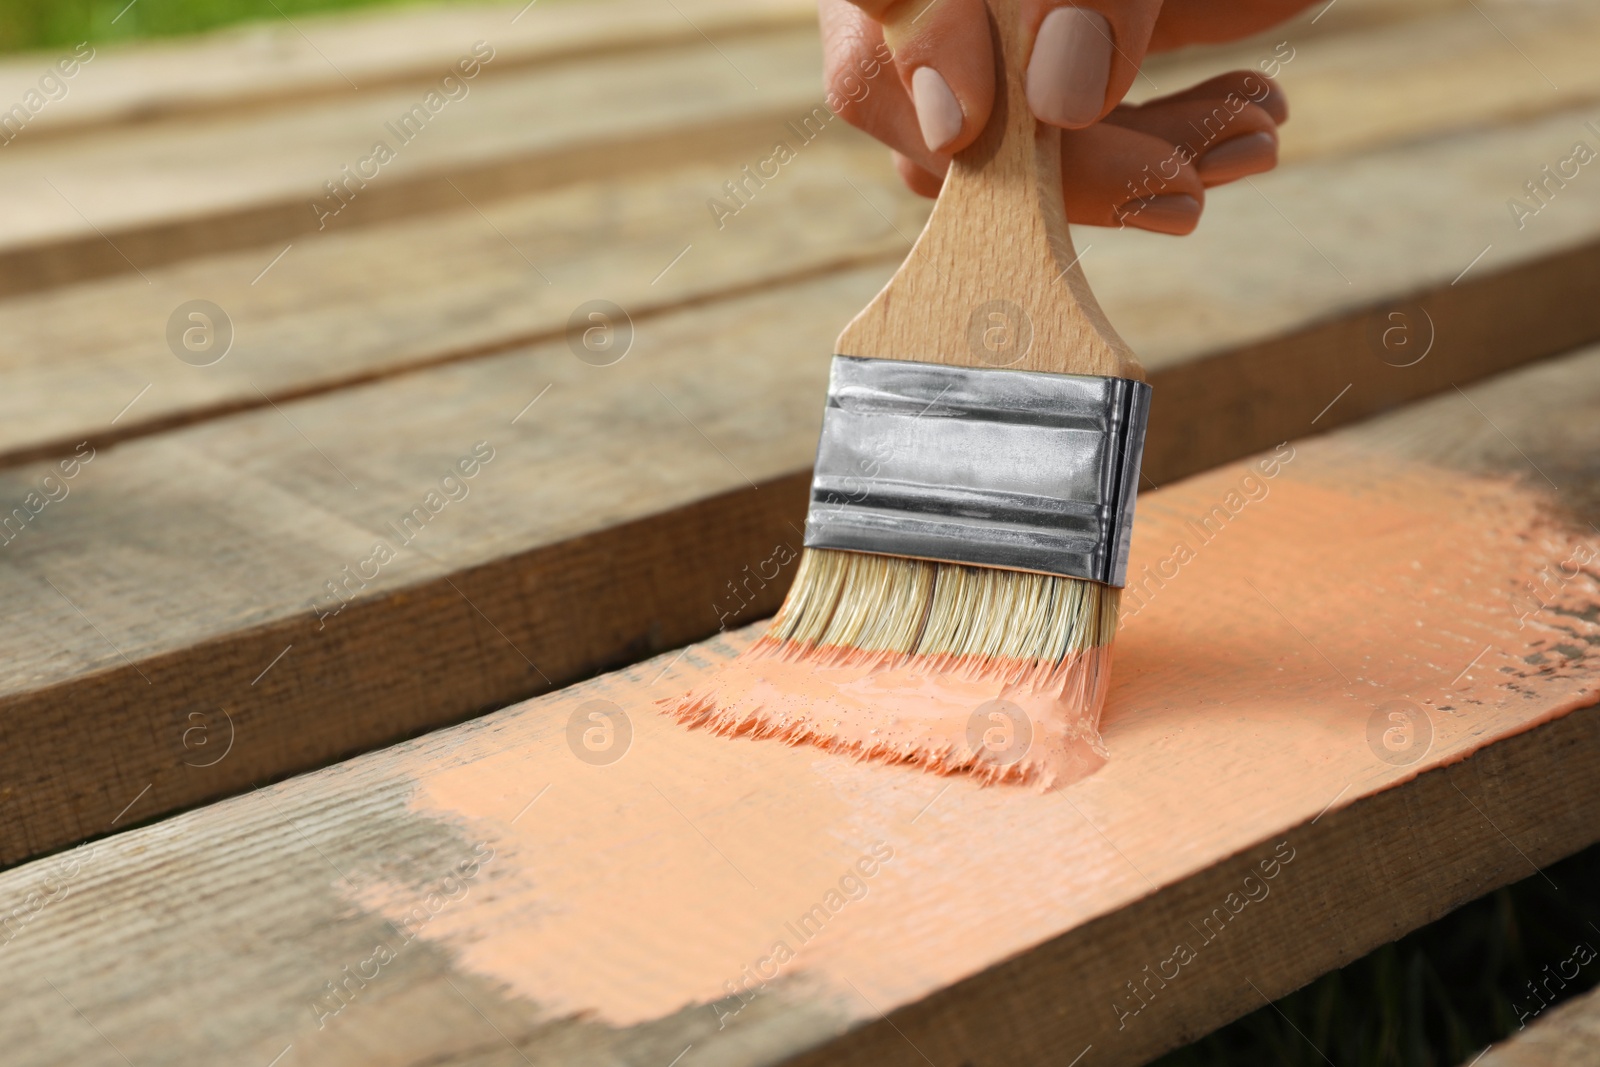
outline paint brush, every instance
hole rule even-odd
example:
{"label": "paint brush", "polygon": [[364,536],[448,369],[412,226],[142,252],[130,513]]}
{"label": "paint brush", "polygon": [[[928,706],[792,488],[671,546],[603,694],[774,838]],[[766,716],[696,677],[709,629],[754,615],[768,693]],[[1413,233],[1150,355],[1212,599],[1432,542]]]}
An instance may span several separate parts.
{"label": "paint brush", "polygon": [[833,364],[801,559],[792,587],[766,634],[699,688],[664,704],[682,723],[727,734],[767,736],[945,772],[970,771],[989,781],[1063,782],[1087,774],[1103,760],[1097,725],[1107,685],[1149,400],[1139,363],[1100,310],[1078,263],[1064,214],[1058,130],[1033,119],[1021,79],[1032,43],[1020,26],[1017,0],[989,0],[999,79],[993,115],[979,139],[955,157],[926,228],[891,281],[840,335]]}

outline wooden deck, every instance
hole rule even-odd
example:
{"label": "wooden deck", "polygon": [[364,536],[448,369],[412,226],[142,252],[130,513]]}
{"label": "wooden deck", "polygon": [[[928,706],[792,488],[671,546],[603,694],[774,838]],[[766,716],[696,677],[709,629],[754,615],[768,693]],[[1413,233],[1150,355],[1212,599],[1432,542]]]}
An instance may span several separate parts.
{"label": "wooden deck", "polygon": [[[1159,58],[1147,70],[1162,90],[1293,43],[1281,170],[1213,193],[1193,238],[1082,230],[1085,271],[1156,384],[1135,564],[1170,569],[1174,540],[1240,483],[1253,456],[1294,441],[1281,477],[1127,621],[1105,734],[1114,759],[1089,781],[1045,797],[680,731],[650,707],[736,648],[781,597],[781,581],[727,615],[726,583],[797,539],[831,339],[891,272],[928,210],[899,187],[881,149],[835,120],[721,229],[704,202],[822,101],[809,3],[607,2],[467,7],[329,20],[96,55],[63,100],[0,152],[1,502],[66,488],[6,537],[0,685],[0,864],[0,1031],[23,1064],[192,1062],[371,1063],[671,1062],[917,1062],[1140,1063],[1597,837],[1594,572],[1564,581],[1529,622],[1524,585],[1596,544],[1600,330],[1600,198],[1576,179],[1519,229],[1505,202],[1594,131],[1600,22],[1589,4],[1344,1],[1259,41]],[[321,188],[479,40],[494,45],[470,89],[319,230]],[[564,733],[573,710],[595,699],[626,708],[634,737],[626,759],[600,768],[575,761]],[[1186,932],[1277,859],[1269,894],[1197,951],[1196,977],[1150,981]],[[564,336],[572,310],[593,299],[625,309],[633,345],[615,366],[580,362]],[[729,994],[850,870],[864,889],[751,996]],[[233,335],[225,357],[176,359],[166,335],[175,308],[199,298],[223,308]],[[1386,700],[1419,710],[1431,738],[1415,760],[1389,761],[1368,720]],[[374,579],[349,579],[378,539],[398,549]],[[0,86],[26,84],[41,58],[0,65]]]}

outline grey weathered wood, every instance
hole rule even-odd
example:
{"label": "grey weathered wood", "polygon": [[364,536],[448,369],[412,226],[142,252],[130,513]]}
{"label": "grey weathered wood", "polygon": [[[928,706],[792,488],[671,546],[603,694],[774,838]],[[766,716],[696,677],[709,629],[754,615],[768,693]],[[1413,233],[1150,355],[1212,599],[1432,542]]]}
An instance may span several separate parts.
{"label": "grey weathered wood", "polygon": [[[1491,1047],[1478,1062],[1484,1067],[1580,1067],[1594,1062],[1596,1049],[1600,1047],[1600,990],[1593,990],[1537,1014],[1506,1040]],[[1566,969],[1600,947],[1592,937],[1582,944],[1583,955],[1559,961],[1554,965]],[[1536,1009],[1538,1002],[1530,994],[1519,998],[1525,1008]],[[1560,975],[1551,984],[1552,994],[1559,989]]]}
{"label": "grey weathered wood", "polygon": [[[598,296],[639,314],[872,260],[891,265],[925,216],[927,204],[902,191],[879,147],[837,121],[720,228],[706,204],[750,157],[734,155],[657,174],[605,178],[490,205],[487,219],[471,209],[296,243],[274,264],[282,246],[207,257],[134,276],[65,288],[0,305],[0,327],[11,340],[0,361],[15,388],[0,397],[0,461],[67,452],[86,436],[108,443],[216,415],[558,336],[574,306]],[[1320,160],[1212,191],[1201,230],[1182,241],[1133,231],[1079,230],[1084,266],[1110,316],[1153,372],[1181,375],[1182,385],[1162,392],[1208,398],[1171,413],[1187,420],[1176,451],[1150,453],[1158,482],[1207,465],[1185,459],[1215,404],[1228,407],[1234,454],[1284,439],[1351,383],[1355,387],[1317,425],[1329,426],[1529,358],[1564,350],[1600,333],[1600,313],[1582,296],[1595,284],[1600,202],[1575,188],[1518,231],[1504,204],[1530,166],[1566,151],[1583,112],[1559,112],[1519,126],[1446,137],[1366,156]],[[198,296],[210,299],[233,319],[234,349],[214,367],[194,368],[173,358],[164,330],[177,306]],[[1434,347],[1417,367],[1403,349],[1384,350],[1385,336],[1421,345]]]}
{"label": "grey weathered wood", "polygon": [[[123,45],[98,44],[83,77],[69,78],[65,95],[41,108],[22,129],[28,141],[184,115],[221,112],[350,95],[360,90],[432,83],[458,58],[461,42],[492,40],[501,69],[562,62],[615,52],[716,39],[814,24],[815,8],[805,0],[675,0],[674,7],[643,0],[583,0],[577,4],[516,2],[421,5],[389,9],[302,13],[291,18],[269,18],[188,38]],[[0,61],[0,100],[19,101],[69,48],[7,57]]]}
{"label": "grey weathered wood", "polygon": [[[1345,786],[1297,747],[1272,747],[1264,719],[1228,734],[1225,713],[1188,694],[1160,713],[1179,734],[1197,717],[1219,723],[1230,773],[1165,794],[1159,744],[1131,750],[1108,722],[1115,774],[1149,760],[1153,776],[1100,796],[1092,778],[1053,796],[986,788],[771,743],[694,734],[649,713],[648,699],[731,653],[729,642],[714,642],[420,739],[1,874],[0,898],[21,909],[0,973],[0,1034],[20,1066],[158,1061],[411,1064],[662,1063],[686,1051],[708,1063],[1070,1063],[1090,1045],[1098,1062],[1130,1065],[1195,1036],[1468,900],[1593,841],[1600,826],[1600,716],[1592,706],[1519,730],[1516,710],[1408,768],[1368,761]],[[581,864],[607,895],[632,885],[631,909],[648,916],[685,887],[660,885],[658,838],[681,839],[682,874],[707,888],[692,927],[728,919],[747,897],[728,866],[783,841],[784,867],[811,879],[861,835],[890,834],[912,878],[873,891],[897,894],[849,936],[906,965],[922,993],[891,1004],[830,995],[789,974],[720,1027],[732,1004],[696,1003],[629,1026],[551,1013],[465,962],[443,927],[501,913],[508,928],[486,936],[524,937],[539,913],[494,911]],[[1299,449],[1319,470],[1384,458],[1534,482],[1537,469],[1557,475],[1570,520],[1593,513],[1600,349],[1509,374],[1470,393],[1481,419],[1455,393]],[[1205,949],[1203,971],[1170,983],[1122,1030],[1107,1007],[1196,915],[1214,908],[1281,841],[1296,857],[1265,903]],[[324,1026],[312,1004],[324,984],[395,936],[377,900],[424,895],[481,841],[495,850],[482,881]],[[635,716],[634,748],[623,761],[574,778],[564,736],[569,714],[594,697],[623,703]],[[578,976],[605,959],[646,951],[673,967],[676,940],[698,936],[669,922],[639,926],[595,924],[591,953],[538,962]],[[451,815],[440,782],[496,763],[526,768],[500,812]],[[1305,587],[1274,590],[1297,598],[1315,589],[1315,546],[1285,544],[1282,575],[1300,575]],[[1019,912],[1073,916],[1025,945],[1000,939]],[[921,941],[981,947],[981,965],[946,969]],[[515,820],[536,820],[562,843],[539,853],[519,851]],[[1073,867],[1039,866],[1061,862],[1059,834],[1080,843]],[[547,894],[537,904],[554,919],[564,902]],[[1571,667],[1595,678],[1592,652]],[[568,792],[539,793],[553,773]],[[1279,729],[1299,719],[1286,705]]]}
{"label": "grey weathered wood", "polygon": [[[796,162],[790,180],[716,232],[696,202],[697,170],[661,187],[662,206],[615,218],[617,245],[595,240],[609,196],[647,195],[630,182],[533,200],[507,224],[573,214],[561,296],[574,303],[588,291],[643,293],[636,350],[614,369],[583,366],[559,338],[485,357],[504,341],[559,332],[572,305],[517,296],[536,284],[528,268],[477,215],[447,224],[443,235],[477,234],[464,262],[499,254],[498,266],[451,288],[452,262],[401,268],[384,316],[341,284],[353,264],[402,261],[408,242],[441,235],[427,222],[392,241],[377,229],[278,267],[285,291],[252,289],[237,259],[232,290],[246,300],[238,352],[209,369],[179,364],[152,333],[169,309],[157,303],[142,320],[98,317],[94,296],[132,301],[143,287],[108,281],[52,295],[32,319],[19,395],[63,398],[17,410],[10,424],[70,446],[159,378],[123,420],[179,418],[252,403],[253,410],[103,449],[72,493],[5,549],[14,565],[0,578],[17,609],[0,627],[12,654],[0,693],[0,778],[11,782],[1,855],[10,862],[91,834],[147,783],[144,815],[173,810],[445,722],[713,632],[717,591],[798,525],[828,356],[836,330],[879,286],[916,208],[890,195],[881,155],[842,135]],[[1158,389],[1146,470],[1157,483],[1596,337],[1596,245],[1572,243],[1599,221],[1593,199],[1564,199],[1452,285],[1478,244],[1509,230],[1496,184],[1564,140],[1568,117],[1541,124],[1292,169],[1213,197],[1214,219],[1186,244],[1135,233],[1085,234],[1086,266],[1114,319],[1146,357]],[[346,613],[340,641],[322,641],[306,605],[472,443],[512,430],[518,446],[469,505],[493,510],[449,529],[449,546],[387,568],[364,608]],[[189,713],[241,707],[262,745],[209,771],[182,744]],[[1416,367],[1386,367],[1375,342],[1396,310],[1421,334],[1415,291],[1438,332],[1434,350]],[[793,249],[777,268],[824,273],[735,299],[704,300],[767,267],[771,245]],[[214,261],[170,268],[169,300],[218,269]],[[14,507],[43,473],[31,463],[0,480]],[[72,709],[95,705],[99,746],[84,754]],[[569,588],[615,605],[572,626]],[[74,364],[51,362],[75,329],[97,338]],[[827,272],[854,249],[880,256],[876,266]],[[706,239],[654,287],[649,280],[700,232]],[[544,671],[542,677],[463,600],[451,582]],[[91,371],[102,343],[128,377]],[[558,385],[512,429],[508,420],[551,381]],[[671,394],[715,448],[645,383]],[[851,204],[813,224],[806,204]],[[849,176],[850,160],[878,168],[872,182]],[[257,685],[250,682],[291,643],[291,654]],[[566,408],[569,383],[583,387],[582,407]],[[324,355],[310,346],[319,335],[340,338]],[[645,247],[659,253],[641,267],[628,260]],[[630,289],[601,287],[626,270]]]}
{"label": "grey weathered wood", "polygon": [[[24,293],[82,278],[136,272],[198,255],[325,235],[326,231],[447,210],[616,170],[641,172],[767,141],[771,131],[821,105],[819,48],[814,28],[741,35],[714,46],[703,40],[498,73],[492,60],[456,100],[444,102],[419,133],[403,138],[387,127],[424,100],[429,85],[403,85],[248,112],[187,116],[30,143],[23,132],[0,158],[0,294]],[[394,156],[352,194],[335,217],[320,217],[313,204],[332,210],[341,202],[323,183],[344,181],[343,169],[371,156],[381,140]],[[741,72],[746,69],[763,73],[760,90]],[[459,41],[457,57],[468,56],[475,40]]]}
{"label": "grey weathered wood", "polygon": [[[833,325],[882,281],[877,267],[642,321],[631,352],[613,367],[586,365],[561,340],[230,417],[104,449],[6,545],[0,584],[9,603],[30,605],[8,616],[0,736],[3,857],[11,861],[85,835],[123,806],[126,784],[154,785],[141,802],[146,817],[361,750],[716,631],[723,586],[797,534],[787,521],[803,512],[806,460],[813,447]],[[321,621],[313,609],[336,606],[324,583],[341,581],[399,521],[482,440],[497,457],[337,618]],[[234,756],[211,770],[184,744],[191,711],[220,722],[225,707],[241,733]],[[21,503],[50,468],[35,464],[0,473],[0,499]],[[777,607],[776,586],[740,622]]]}
{"label": "grey weathered wood", "polygon": [[[720,188],[771,144],[752,139],[749,154],[712,154],[704,161],[647,173],[623,172],[485,205],[482,214],[466,205],[447,213],[183,262],[137,275],[69,286],[0,304],[0,328],[11,340],[0,360],[12,388],[0,397],[0,462],[57,454],[87,437],[107,443],[250,408],[563,337],[574,309],[595,298],[616,303],[637,321],[676,307],[776,286],[874,261],[888,270],[926,217],[927,204],[903,191],[882,148],[836,120],[809,145],[788,133],[801,155],[745,207],[719,224],[706,202],[714,197],[735,205]],[[232,326],[232,348],[214,364],[195,367],[176,358],[166,330],[178,307],[199,297],[218,305]]]}
{"label": "grey weathered wood", "polygon": [[[94,442],[97,463],[12,546],[5,583],[15,609],[0,631],[12,654],[0,693],[0,730],[10,739],[0,763],[5,862],[90,835],[147,783],[136,818],[171,810],[380,743],[714,631],[716,591],[797,524],[822,375],[833,332],[870,296],[926,210],[897,187],[880,150],[837,122],[722,229],[704,205],[764,141],[747,129],[719,153],[696,141],[696,162],[638,169],[450,211],[300,241],[265,274],[280,245],[213,255],[0,303],[8,391],[0,400],[0,456],[14,465]],[[1564,152],[1582,111],[1344,158],[1319,158],[1211,195],[1201,232],[1181,243],[1143,233],[1083,232],[1084,264],[1110,312],[1152,369],[1158,388],[1146,473],[1160,483],[1277,441],[1335,425],[1600,336],[1597,202],[1573,187],[1517,232],[1503,203],[1527,173]],[[668,337],[654,358],[680,402],[714,375],[726,406],[756,418],[731,441],[694,416],[729,459],[778,492],[753,491],[685,422],[667,434],[660,401],[618,454],[614,419],[555,419],[555,437],[517,456],[492,522],[457,531],[452,555],[408,558],[344,616],[341,642],[311,641],[309,597],[451,461],[556,375],[530,381],[530,367],[577,365],[559,338],[574,305],[600,295],[634,310],[641,342]],[[1337,107],[1340,66],[1372,11],[1343,3],[1336,18],[1356,20],[1298,58],[1314,143],[1377,144],[1416,129],[1392,115]],[[167,349],[163,329],[175,305],[197,295],[219,300],[236,318],[236,350],[212,368],[180,364]],[[244,708],[261,745],[205,774],[183,743],[191,712],[214,717],[218,707]],[[1435,348],[1415,367],[1386,367],[1380,339],[1399,316],[1416,343],[1431,328]],[[635,410],[622,381],[624,374],[592,380],[591,411]],[[20,505],[45,468],[25,463],[3,480],[10,508]],[[573,588],[610,606],[581,626],[562,626]],[[316,449],[343,466],[371,460],[377,479],[355,495]],[[86,757],[69,727],[81,707],[96,706],[97,753]],[[812,48],[799,34],[739,33],[744,47]],[[684,77],[703,77],[672,43],[647,52]],[[638,454],[659,458],[642,485],[614,473]],[[519,646],[540,639],[547,681],[493,631]],[[1436,49],[1418,62],[1446,81],[1466,74]],[[1390,55],[1399,30],[1379,18],[1373,55]],[[526,86],[563,74],[525,68],[502,77]],[[270,687],[291,662],[311,680]],[[158,144],[194,116],[146,130]],[[610,467],[572,458],[612,455]]]}
{"label": "grey weathered wood", "polygon": [[[343,227],[457,208],[463,192],[479,202],[590,176],[601,168],[648,168],[744,148],[823,103],[814,30],[798,25],[795,5],[779,0],[748,9],[705,0],[682,13],[635,16],[629,4],[593,8],[604,29],[558,7],[509,25],[504,9],[488,7],[411,16],[385,32],[364,21],[334,22],[324,53],[352,54],[359,94],[297,35],[285,63],[229,60],[242,46],[230,43],[156,47],[149,56],[109,54],[79,74],[78,93],[46,108],[0,158],[0,293],[25,292],[75,279],[125,273],[211,252],[283,241],[318,231],[310,206],[325,182],[370,151],[384,124],[410,108],[450,62],[479,39],[506,50],[471,85],[472,93],[436,115],[428,134],[405,146],[332,225]],[[1553,0],[1528,11],[1496,11],[1496,20],[1513,28],[1522,57],[1459,0],[1419,0],[1383,5],[1345,0],[1323,18],[1308,14],[1280,29],[1298,51],[1282,72],[1305,124],[1285,132],[1285,159],[1367,150],[1451,129],[1512,120],[1594,99],[1600,88],[1586,55],[1599,26],[1581,0]],[[1272,58],[1277,37],[1270,34],[1241,44],[1154,57],[1140,92],[1174,88],[1231,66],[1253,67]],[[23,92],[47,56],[0,71],[0,84]],[[1415,102],[1404,109],[1354,95],[1382,82]],[[1529,62],[1561,86],[1530,79]],[[149,118],[134,128],[121,120],[132,112]],[[122,78],[139,79],[145,88],[123,89]],[[142,77],[177,65],[186,73]],[[175,105],[180,98],[201,103],[200,110]]]}

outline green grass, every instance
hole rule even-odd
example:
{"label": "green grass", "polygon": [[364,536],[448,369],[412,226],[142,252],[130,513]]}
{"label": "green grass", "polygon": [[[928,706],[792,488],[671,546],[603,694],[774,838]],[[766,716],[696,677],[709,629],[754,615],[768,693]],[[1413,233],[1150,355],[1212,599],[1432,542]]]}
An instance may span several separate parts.
{"label": "green grass", "polygon": [[394,5],[415,0],[135,0],[130,7],[127,0],[0,0],[0,53],[69,47],[85,40],[93,43],[182,35],[246,21],[278,21],[313,12]]}
{"label": "green grass", "polygon": [[[1600,951],[1600,845],[1546,868],[1544,876],[1534,875],[1479,899],[1276,1002],[1154,1062],[1159,1067],[1241,1067],[1258,1064],[1306,1067],[1448,1067],[1469,1062],[1483,1047],[1518,1030],[1518,1009],[1533,1011],[1540,1005],[1526,985],[1569,960],[1580,943]],[[1566,999],[1600,983],[1599,959],[1585,965],[1558,995]],[[1281,949],[1291,955],[1298,948],[1286,942]]]}

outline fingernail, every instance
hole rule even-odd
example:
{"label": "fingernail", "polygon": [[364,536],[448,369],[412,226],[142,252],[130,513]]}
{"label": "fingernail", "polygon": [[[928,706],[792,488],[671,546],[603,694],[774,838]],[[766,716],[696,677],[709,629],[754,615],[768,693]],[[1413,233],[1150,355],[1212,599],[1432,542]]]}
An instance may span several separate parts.
{"label": "fingernail", "polygon": [[1171,194],[1130,201],[1117,210],[1117,216],[1120,224],[1166,234],[1181,235],[1191,232],[1197,225],[1201,211],[1201,203],[1193,197],[1185,194]]}
{"label": "fingernail", "polygon": [[1068,7],[1054,10],[1042,22],[1035,43],[1027,74],[1027,96],[1030,107],[1037,118],[1053,125],[1069,128],[1080,128],[1097,121],[1103,108],[1108,86],[1112,47],[1109,24],[1103,16],[1085,9]]}
{"label": "fingernail", "polygon": [[1277,140],[1269,133],[1259,132],[1233,138],[1208,150],[1198,159],[1196,166],[1199,177],[1207,185],[1219,184],[1272,169],[1277,164]]}
{"label": "fingernail", "polygon": [[930,67],[923,66],[915,70],[912,76],[913,101],[922,135],[929,151],[938,151],[957,137],[962,129],[964,116],[958,100],[942,76]]}

